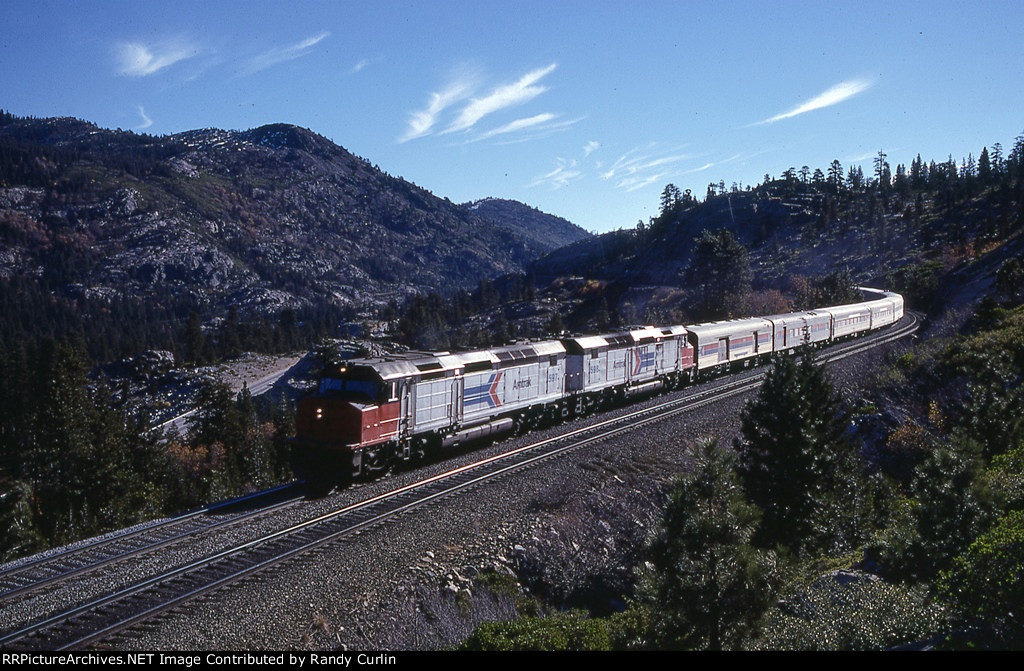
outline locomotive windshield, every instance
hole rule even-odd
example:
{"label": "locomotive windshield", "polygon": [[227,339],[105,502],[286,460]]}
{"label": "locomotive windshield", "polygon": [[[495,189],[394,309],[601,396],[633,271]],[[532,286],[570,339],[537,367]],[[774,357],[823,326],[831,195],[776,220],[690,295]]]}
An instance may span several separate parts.
{"label": "locomotive windshield", "polygon": [[377,401],[380,394],[380,383],[376,381],[345,378],[326,377],[321,379],[319,390],[322,394],[330,391],[337,392],[345,392],[367,396],[371,400]]}

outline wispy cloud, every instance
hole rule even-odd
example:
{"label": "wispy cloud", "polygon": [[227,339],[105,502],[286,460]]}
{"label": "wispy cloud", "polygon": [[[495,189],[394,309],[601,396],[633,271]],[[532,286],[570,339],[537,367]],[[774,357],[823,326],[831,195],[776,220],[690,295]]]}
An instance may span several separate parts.
{"label": "wispy cloud", "polygon": [[475,130],[479,122],[492,114],[530,101],[549,89],[539,81],[558,67],[555,63],[527,72],[512,83],[495,87],[479,96],[481,77],[477,71],[468,70],[461,73],[442,90],[430,92],[426,107],[410,113],[405,131],[398,139],[399,143],[436,133],[443,134],[462,133],[469,138],[464,140],[466,144],[501,137],[504,144],[535,139],[568,128],[581,119],[558,120],[559,114],[546,112],[513,120],[481,133]]}
{"label": "wispy cloud", "polygon": [[158,44],[146,44],[139,42],[120,42],[116,46],[119,74],[134,77],[140,77],[152,75],[178,62],[192,57],[197,54],[197,49],[192,45],[183,41],[171,41]]}
{"label": "wispy cloud", "polygon": [[465,72],[439,92],[430,92],[427,106],[423,109],[411,113],[405,133],[399,138],[399,142],[405,142],[430,134],[437,122],[440,115],[449,107],[467,98],[475,88],[477,79],[476,73]]}
{"label": "wispy cloud", "polygon": [[678,163],[693,158],[690,154],[680,152],[679,148],[662,150],[657,144],[651,144],[644,147],[635,148],[619,157],[611,166],[600,175],[603,180],[615,180],[615,186],[629,191],[634,191],[679,173],[676,168]]}
{"label": "wispy cloud", "polygon": [[690,169],[682,172],[683,175],[699,173],[705,171],[713,167],[718,164],[712,162],[708,162],[703,165],[696,168]]}
{"label": "wispy cloud", "polygon": [[242,70],[245,75],[253,74],[278,64],[292,60],[307,55],[313,47],[328,37],[330,33],[325,31],[292,45],[270,49],[250,59]]}
{"label": "wispy cloud", "polygon": [[549,172],[539,176],[527,184],[527,187],[547,186],[553,189],[561,188],[582,178],[583,172],[579,168],[579,162],[575,159],[566,159],[560,157],[556,159],[556,165],[554,169]]}
{"label": "wispy cloud", "polygon": [[[501,145],[519,144],[547,137],[553,134],[567,130],[585,118],[585,117],[557,120],[559,115],[545,113],[537,117],[549,116],[551,120],[519,128],[511,128],[506,132],[501,134],[495,143]],[[487,131],[479,136],[473,138],[466,143],[493,138],[492,131]]]}
{"label": "wispy cloud", "polygon": [[152,119],[146,114],[143,106],[139,105],[137,109],[141,119],[141,123],[139,125],[135,126],[135,130],[143,130],[153,125]]}
{"label": "wispy cloud", "polygon": [[848,156],[844,158],[844,161],[848,163],[857,163],[871,159],[877,156],[877,151],[871,151],[873,152],[860,153],[862,154]]}
{"label": "wispy cloud", "polygon": [[518,119],[494,129],[482,133],[473,140],[477,141],[484,140],[497,136],[533,128],[547,123],[558,116],[552,113],[543,113],[530,117]]}
{"label": "wispy cloud", "polygon": [[380,60],[379,58],[370,59],[366,58],[361,59],[349,69],[348,74],[355,74],[362,71],[370,65]]}
{"label": "wispy cloud", "polygon": [[712,168],[729,164],[751,157],[764,152],[763,151],[750,154],[737,153],[725,158],[719,159],[715,161],[707,162],[697,167],[684,170],[678,174],[683,175],[689,175],[707,171]]}
{"label": "wispy cloud", "polygon": [[558,66],[554,64],[528,72],[513,83],[497,87],[483,97],[471,99],[455,120],[444,132],[448,133],[467,130],[471,128],[484,117],[500,110],[527,102],[548,90],[546,86],[537,85],[539,81],[554,70]]}
{"label": "wispy cloud", "polygon": [[600,147],[599,143],[595,141],[589,141],[584,146],[582,151],[585,158],[595,151]]}
{"label": "wispy cloud", "polygon": [[857,79],[842,82],[830,88],[818,95],[800,104],[788,111],[758,122],[752,125],[765,125],[820,109],[838,104],[868,89],[872,84],[871,80]]}

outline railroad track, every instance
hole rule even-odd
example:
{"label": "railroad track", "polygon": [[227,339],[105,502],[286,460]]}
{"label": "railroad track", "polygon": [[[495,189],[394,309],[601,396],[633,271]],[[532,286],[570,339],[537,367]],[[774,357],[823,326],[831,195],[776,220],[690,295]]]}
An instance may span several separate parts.
{"label": "railroad track", "polygon": [[[699,386],[682,396],[480,460],[367,499],[197,560],[0,637],[0,647],[7,649],[73,649],[95,645],[121,631],[241,579],[280,564],[322,546],[353,535],[410,510],[564,454],[689,410],[756,389],[764,378],[764,371],[756,371]],[[817,355],[821,363],[836,361],[913,333],[919,327],[920,317],[910,312],[904,320],[891,329],[827,348]]]}
{"label": "railroad track", "polygon": [[290,483],[264,491],[211,505],[135,529],[112,534],[58,552],[46,554],[30,561],[12,564],[0,572],[0,606],[13,600],[43,589],[49,589],[65,581],[109,565],[135,558],[189,539],[198,534],[232,526],[256,517],[293,505],[305,497],[298,495],[298,483]]}

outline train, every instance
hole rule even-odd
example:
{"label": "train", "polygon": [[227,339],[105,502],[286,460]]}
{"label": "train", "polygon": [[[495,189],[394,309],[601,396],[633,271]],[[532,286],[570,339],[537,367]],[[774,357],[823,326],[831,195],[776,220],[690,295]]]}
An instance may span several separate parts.
{"label": "train", "polygon": [[380,473],[401,462],[432,455],[460,445],[532,429],[581,416],[633,397],[677,388],[697,380],[753,365],[776,353],[792,353],[803,345],[820,346],[894,324],[904,317],[904,299],[897,293],[861,286],[862,302],[799,312],[690,325],[644,326],[611,333],[524,342],[468,352],[411,352],[375,358],[353,359],[331,365],[322,372],[318,390],[297,402],[296,435],[292,440],[293,466],[299,476],[318,486],[344,484],[355,478]]}

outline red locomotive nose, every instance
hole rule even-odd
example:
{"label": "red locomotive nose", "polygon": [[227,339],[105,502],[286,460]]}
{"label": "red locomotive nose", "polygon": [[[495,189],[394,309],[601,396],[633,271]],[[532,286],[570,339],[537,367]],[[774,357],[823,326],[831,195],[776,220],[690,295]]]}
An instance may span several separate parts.
{"label": "red locomotive nose", "polygon": [[315,396],[300,400],[297,415],[297,437],[299,441],[331,448],[357,448],[376,444],[394,438],[397,433],[399,406],[398,402],[381,405],[337,398]]}

